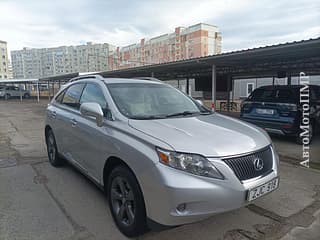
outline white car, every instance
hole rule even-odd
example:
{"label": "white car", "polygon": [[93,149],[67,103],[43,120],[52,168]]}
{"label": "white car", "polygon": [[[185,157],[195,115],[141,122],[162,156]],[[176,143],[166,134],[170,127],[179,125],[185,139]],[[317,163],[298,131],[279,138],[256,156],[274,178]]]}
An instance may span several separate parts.
{"label": "white car", "polygon": [[6,99],[6,100],[12,97],[18,97],[22,96],[24,98],[30,98],[31,94],[30,95],[30,91],[21,89],[18,88],[20,87],[12,86],[0,86],[0,97],[2,97]]}

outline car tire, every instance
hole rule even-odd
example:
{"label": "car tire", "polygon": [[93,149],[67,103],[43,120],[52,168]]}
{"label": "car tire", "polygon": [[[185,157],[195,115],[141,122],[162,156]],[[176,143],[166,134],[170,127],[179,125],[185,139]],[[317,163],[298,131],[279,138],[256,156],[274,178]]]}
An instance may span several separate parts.
{"label": "car tire", "polygon": [[132,172],[126,167],[121,165],[114,168],[108,178],[107,193],[110,210],[113,218],[118,228],[122,233],[128,237],[136,237],[146,232],[147,231],[146,218],[146,213],[143,195],[139,185],[136,178]]}
{"label": "car tire", "polygon": [[[313,137],[315,133],[315,128],[313,124],[311,123],[309,126],[309,145],[312,141]],[[300,133],[301,133],[300,131],[297,137],[296,136],[296,141],[299,145],[303,145],[303,138],[300,137]]]}
{"label": "car tire", "polygon": [[7,93],[7,95],[6,93],[4,97],[5,99],[6,100],[10,99],[11,95]]}
{"label": "car tire", "polygon": [[49,129],[46,134],[46,138],[47,152],[50,164],[55,167],[59,167],[63,165],[64,161],[63,160],[60,156],[58,151],[54,134],[52,130],[50,129]]}
{"label": "car tire", "polygon": [[25,99],[29,99],[30,98],[30,94],[29,93],[25,93],[24,96]]}

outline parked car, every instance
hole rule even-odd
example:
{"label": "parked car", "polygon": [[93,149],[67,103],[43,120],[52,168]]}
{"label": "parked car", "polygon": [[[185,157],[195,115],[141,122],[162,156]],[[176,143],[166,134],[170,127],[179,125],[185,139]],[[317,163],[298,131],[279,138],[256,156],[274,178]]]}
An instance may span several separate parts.
{"label": "parked car", "polygon": [[18,97],[22,96],[24,98],[30,98],[31,94],[30,95],[30,91],[21,89],[21,91],[19,87],[13,86],[0,86],[0,97],[2,97],[6,99],[6,100],[12,97]]}
{"label": "parked car", "polygon": [[[266,86],[255,89],[247,99],[242,104],[240,118],[246,121],[257,125],[263,128],[270,133],[295,137],[298,143],[301,143],[301,139],[300,135],[301,131],[300,127],[302,119],[302,105],[300,102],[300,91],[301,85],[278,85],[274,86]],[[316,129],[320,123],[320,86],[311,85],[309,86],[310,94],[310,118],[309,137],[311,141]]]}
{"label": "parked car", "polygon": [[145,232],[147,228],[170,227],[199,221],[215,214],[239,208],[278,188],[278,156],[267,133],[259,128],[235,119],[213,112],[175,88],[159,81],[132,79],[117,79],[105,78],[98,75],[74,79],[59,91],[47,108],[45,135],[49,160],[53,166],[60,166],[67,160],[98,185],[107,193],[109,205],[114,221],[122,233],[130,237],[137,236]]}

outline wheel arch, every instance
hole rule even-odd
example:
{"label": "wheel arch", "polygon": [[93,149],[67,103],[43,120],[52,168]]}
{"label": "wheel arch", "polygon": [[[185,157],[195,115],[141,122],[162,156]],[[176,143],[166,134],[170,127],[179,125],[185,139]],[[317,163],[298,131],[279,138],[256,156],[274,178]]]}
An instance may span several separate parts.
{"label": "wheel arch", "polygon": [[[106,161],[104,165],[102,180],[103,180],[103,186],[104,190],[106,190],[108,183],[108,178],[113,169],[118,166],[123,166],[129,169],[135,177],[140,186],[140,184],[136,176],[136,175],[132,169],[125,161],[118,157],[114,156],[110,156]],[[140,187],[141,189],[141,186]]]}

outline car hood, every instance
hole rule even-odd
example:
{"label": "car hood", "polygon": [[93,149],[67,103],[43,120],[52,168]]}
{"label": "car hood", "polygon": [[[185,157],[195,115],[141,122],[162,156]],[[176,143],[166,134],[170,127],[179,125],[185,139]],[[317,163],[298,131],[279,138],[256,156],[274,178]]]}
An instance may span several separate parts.
{"label": "car hood", "polygon": [[258,150],[270,144],[271,142],[267,134],[260,129],[252,125],[236,119],[215,113],[210,115],[204,115],[189,117],[173,118],[150,120],[129,120],[129,125],[133,128],[160,140],[171,146],[175,151],[182,152],[196,153],[208,157],[222,157],[246,153]]}

